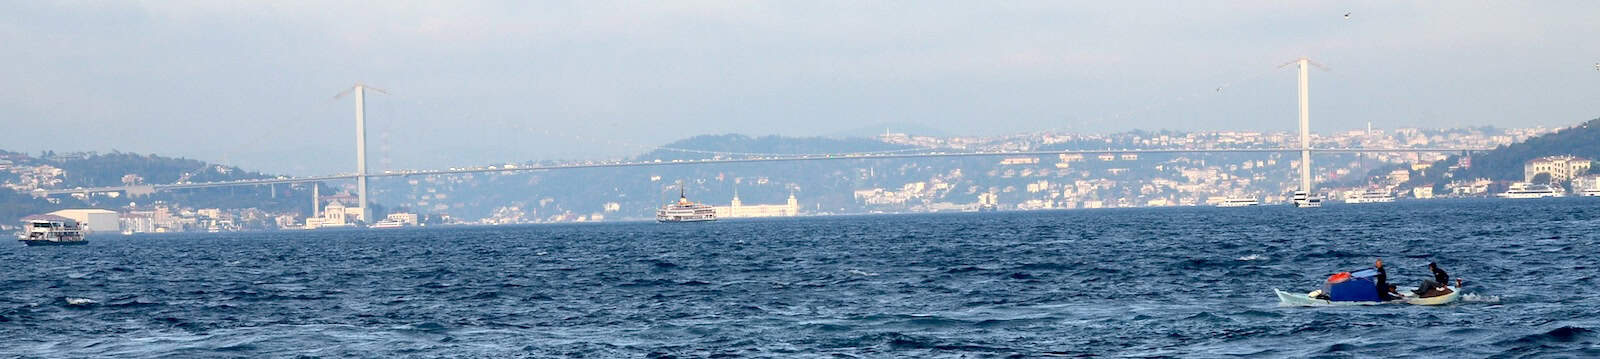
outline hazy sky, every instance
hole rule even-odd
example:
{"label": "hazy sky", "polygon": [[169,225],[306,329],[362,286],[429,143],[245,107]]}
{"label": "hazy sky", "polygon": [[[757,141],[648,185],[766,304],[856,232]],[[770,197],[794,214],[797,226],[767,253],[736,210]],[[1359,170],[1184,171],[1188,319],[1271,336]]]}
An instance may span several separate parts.
{"label": "hazy sky", "polygon": [[686,1],[466,2],[25,1],[3,0],[0,4],[0,150],[116,150],[183,156],[290,174],[349,172],[354,166],[353,103],[332,96],[360,81],[392,93],[369,96],[369,138],[372,168],[426,168],[523,160],[615,157],[700,133],[830,135],[894,123],[965,134],[1000,134],[1050,129],[1101,133],[1131,129],[1294,129],[1295,70],[1276,66],[1305,55],[1331,68],[1311,74],[1314,131],[1356,129],[1371,120],[1376,127],[1563,126],[1600,116],[1600,1],[1493,2],[1186,2]]}

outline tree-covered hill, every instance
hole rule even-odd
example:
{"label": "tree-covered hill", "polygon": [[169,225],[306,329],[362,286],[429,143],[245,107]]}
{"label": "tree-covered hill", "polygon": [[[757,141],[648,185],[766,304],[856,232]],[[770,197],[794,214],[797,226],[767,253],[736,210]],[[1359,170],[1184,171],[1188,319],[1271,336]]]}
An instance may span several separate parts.
{"label": "tree-covered hill", "polygon": [[[54,167],[61,170],[59,182],[40,186],[45,188],[60,189],[83,187],[116,186],[127,184],[165,184],[183,181],[202,182],[268,178],[272,175],[190,159],[116,152],[102,154],[90,152],[60,154],[48,151],[37,155],[0,151],[0,155],[15,169]],[[143,197],[94,197],[81,201],[68,197],[56,197],[57,204],[6,187],[0,190],[0,221],[12,222],[23,216],[66,208],[94,207],[99,208],[118,208],[133,203],[169,202],[197,208],[257,208],[270,211],[309,210],[309,187],[282,185],[276,187],[266,186],[195,189],[157,193]],[[7,170],[1,180],[11,183],[22,181],[22,176]]]}
{"label": "tree-covered hill", "polygon": [[[1499,180],[1522,180],[1524,175],[1523,171],[1525,162],[1537,157],[1557,155],[1572,155],[1593,160],[1600,159],[1600,119],[1596,119],[1554,133],[1529,139],[1523,142],[1501,147],[1490,151],[1472,155],[1470,168],[1458,169],[1452,173],[1454,178],[1487,178]],[[1438,165],[1451,164],[1447,162]]]}

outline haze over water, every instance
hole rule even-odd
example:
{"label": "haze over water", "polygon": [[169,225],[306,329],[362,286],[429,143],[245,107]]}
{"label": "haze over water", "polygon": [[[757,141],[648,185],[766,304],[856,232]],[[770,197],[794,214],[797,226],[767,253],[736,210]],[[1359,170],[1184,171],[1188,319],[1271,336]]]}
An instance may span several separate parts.
{"label": "haze over water", "polygon": [[[438,227],[414,230],[103,237],[81,247],[3,247],[0,256],[0,356],[326,356],[741,357],[1029,357],[1086,355],[1284,357],[1600,355],[1600,300],[1588,293],[1600,271],[1591,258],[1600,239],[1600,210],[1594,197],[1551,200],[1484,200],[1329,206],[1309,211],[1285,207],[1145,209],[735,220],[685,225],[641,223],[507,227]],[[1466,281],[1466,301],[1441,307],[1390,306],[1325,308],[1279,308],[1271,288],[1309,292],[1329,273],[1369,266],[1381,256],[1397,284],[1416,285],[1430,259]]]}

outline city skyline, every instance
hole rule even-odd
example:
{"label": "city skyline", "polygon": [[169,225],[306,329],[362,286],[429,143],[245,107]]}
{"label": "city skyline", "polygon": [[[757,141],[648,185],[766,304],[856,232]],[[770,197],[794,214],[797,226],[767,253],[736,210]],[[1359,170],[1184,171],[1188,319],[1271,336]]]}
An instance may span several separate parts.
{"label": "city skyline", "polygon": [[[1442,8],[1426,4],[1317,4],[1310,7],[1240,2],[1210,8],[1150,3],[1143,6],[1012,4],[971,10],[958,3],[933,4],[914,10],[873,4],[596,4],[565,6],[478,3],[368,7],[360,4],[148,3],[144,4],[23,4],[0,20],[9,27],[0,36],[16,45],[0,115],[9,129],[45,125],[73,132],[73,141],[13,135],[8,150],[113,150],[186,156],[279,173],[310,174],[348,172],[351,105],[332,96],[357,81],[393,92],[369,97],[371,168],[439,168],[447,165],[628,156],[686,136],[715,133],[827,136],[891,123],[977,136],[1052,130],[1094,133],[1139,129],[1280,131],[1294,129],[1294,71],[1276,66],[1304,54],[1333,68],[1312,75],[1312,132],[1329,133],[1373,123],[1378,127],[1565,126],[1594,117],[1596,45],[1582,40],[1594,25],[1582,23],[1587,3]],[[93,25],[64,30],[66,22]]]}

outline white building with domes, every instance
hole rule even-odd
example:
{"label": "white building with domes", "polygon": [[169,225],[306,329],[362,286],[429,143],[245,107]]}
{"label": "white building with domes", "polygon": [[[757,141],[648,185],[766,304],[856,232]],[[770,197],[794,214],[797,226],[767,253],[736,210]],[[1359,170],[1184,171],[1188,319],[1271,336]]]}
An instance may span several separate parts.
{"label": "white building with domes", "polygon": [[718,206],[714,207],[717,218],[744,218],[767,217],[778,217],[797,216],[799,209],[797,197],[791,192],[785,204],[751,205],[746,205],[741,202],[736,191],[729,206]]}

